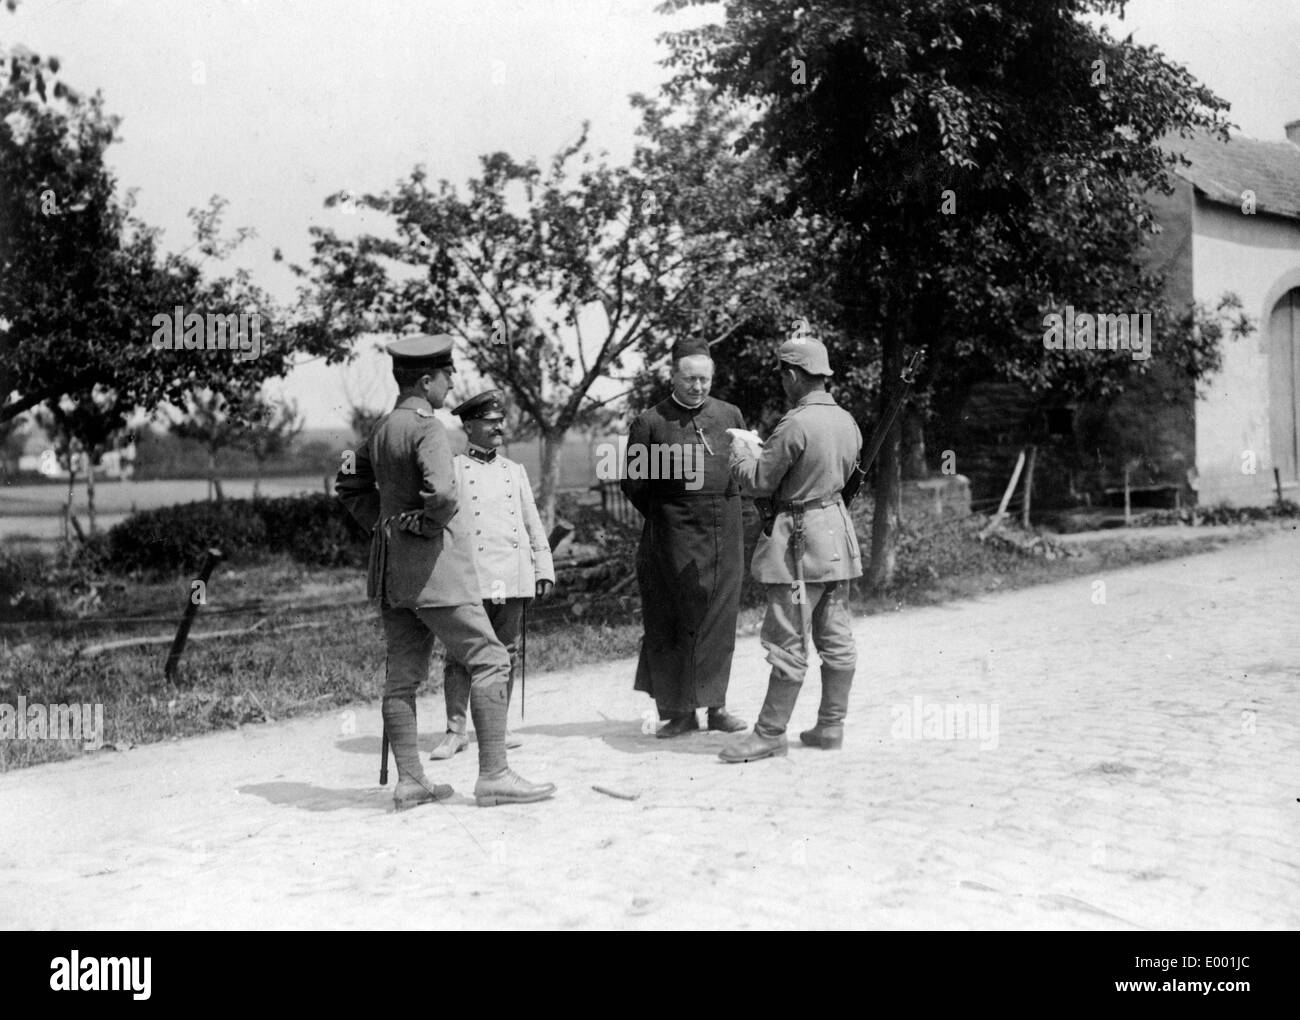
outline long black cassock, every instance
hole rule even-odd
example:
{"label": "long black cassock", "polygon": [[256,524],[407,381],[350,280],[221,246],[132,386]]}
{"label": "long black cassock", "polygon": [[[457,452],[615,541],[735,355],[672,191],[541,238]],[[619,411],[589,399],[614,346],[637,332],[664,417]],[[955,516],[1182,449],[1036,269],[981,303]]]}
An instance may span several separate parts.
{"label": "long black cassock", "polygon": [[694,411],[682,407],[671,396],[636,418],[630,429],[622,490],[645,519],[637,559],[644,629],[634,689],[651,694],[662,717],[684,714],[699,707],[724,707],[734,645],[743,569],[743,534],[741,496],[729,470],[730,438],[724,429],[746,427],[738,407],[709,397]]}

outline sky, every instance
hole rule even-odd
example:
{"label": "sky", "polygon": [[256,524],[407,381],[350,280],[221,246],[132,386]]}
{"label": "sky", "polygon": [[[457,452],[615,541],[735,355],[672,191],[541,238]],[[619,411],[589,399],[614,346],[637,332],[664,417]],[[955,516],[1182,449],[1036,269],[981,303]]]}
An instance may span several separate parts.
{"label": "sky", "polygon": [[[108,157],[122,187],[136,188],[138,217],[164,230],[164,245],[178,251],[191,240],[187,211],[218,194],[228,199],[225,227],[253,227],[258,234],[230,260],[282,301],[293,297],[297,281],[271,255],[279,247],[288,262],[306,263],[310,225],[331,226],[343,233],[382,226],[365,212],[323,208],[324,197],[343,188],[357,193],[389,189],[418,165],[459,185],[476,172],[479,155],[498,150],[544,160],[577,137],[583,121],[590,121],[592,141],[619,163],[630,156],[637,119],[626,100],[632,92],[653,92],[665,77],[659,33],[700,23],[717,7],[671,16],[656,13],[657,0],[24,0],[15,15],[0,11],[0,40],[60,58],[62,78],[77,88],[103,91],[108,111],[122,117],[121,140]],[[1231,118],[1247,136],[1282,140],[1284,122],[1300,118],[1300,0],[1137,0],[1111,30],[1159,48],[1232,104]],[[349,370],[313,361],[294,370],[283,391],[298,401],[311,429],[345,424],[350,396],[389,398],[385,356],[369,353]]]}

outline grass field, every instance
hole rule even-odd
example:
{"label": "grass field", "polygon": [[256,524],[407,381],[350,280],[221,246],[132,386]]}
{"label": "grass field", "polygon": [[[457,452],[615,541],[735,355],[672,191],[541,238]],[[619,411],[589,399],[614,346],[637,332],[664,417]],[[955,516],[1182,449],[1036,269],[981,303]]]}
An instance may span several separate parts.
{"label": "grass field", "polygon": [[[47,542],[61,538],[63,509],[66,498],[66,482],[0,486],[0,541]],[[207,482],[198,479],[157,481],[99,481],[95,489],[97,530],[106,530],[133,512],[147,510],[169,505],[207,499]],[[270,498],[325,490],[324,474],[320,476],[278,476],[262,479],[260,495]],[[222,480],[222,491],[226,498],[251,498],[254,483],[251,478]],[[77,483],[72,507],[84,527],[88,524],[84,483]]]}

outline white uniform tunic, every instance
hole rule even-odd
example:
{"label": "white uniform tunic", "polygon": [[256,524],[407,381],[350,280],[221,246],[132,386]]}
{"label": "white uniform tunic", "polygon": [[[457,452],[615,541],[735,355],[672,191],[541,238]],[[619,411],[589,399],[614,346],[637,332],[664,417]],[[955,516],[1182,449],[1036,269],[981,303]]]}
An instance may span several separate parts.
{"label": "white uniform tunic", "polygon": [[482,599],[534,598],[537,580],[556,580],[546,531],[538,513],[525,468],[498,453],[492,460],[485,462],[465,454],[455,455],[454,463],[462,531],[470,542]]}

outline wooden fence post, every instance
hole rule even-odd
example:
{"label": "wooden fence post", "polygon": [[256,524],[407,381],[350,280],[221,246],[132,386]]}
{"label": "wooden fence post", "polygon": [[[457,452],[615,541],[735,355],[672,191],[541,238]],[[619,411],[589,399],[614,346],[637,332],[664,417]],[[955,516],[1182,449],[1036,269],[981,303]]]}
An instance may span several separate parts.
{"label": "wooden fence post", "polygon": [[[191,587],[185,609],[166,661],[164,670],[165,678],[175,684],[175,676],[180,658],[186,645],[190,629],[200,603],[194,599]],[[223,558],[223,554],[219,549],[209,548],[198,578],[206,590],[206,586],[217,563]]]}

